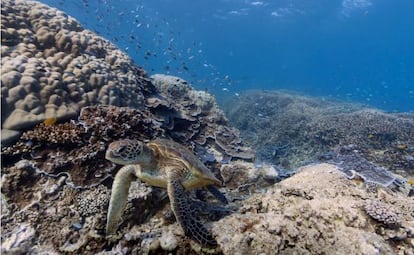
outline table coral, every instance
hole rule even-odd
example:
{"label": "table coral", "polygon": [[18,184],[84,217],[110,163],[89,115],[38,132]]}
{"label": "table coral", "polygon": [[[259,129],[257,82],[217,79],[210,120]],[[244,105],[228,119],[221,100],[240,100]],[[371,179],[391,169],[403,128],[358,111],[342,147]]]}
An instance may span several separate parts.
{"label": "table coral", "polygon": [[244,146],[240,138],[240,134],[238,130],[227,125],[227,120],[223,112],[221,111],[212,95],[206,92],[192,89],[188,82],[178,77],[159,74],[150,76],[154,84],[159,91],[162,97],[149,99],[146,103],[154,114],[154,118],[159,120],[163,123],[163,127],[168,130],[173,138],[187,142],[193,142],[202,146],[209,146],[213,145],[229,157],[251,160],[254,158],[254,151],[249,148]]}

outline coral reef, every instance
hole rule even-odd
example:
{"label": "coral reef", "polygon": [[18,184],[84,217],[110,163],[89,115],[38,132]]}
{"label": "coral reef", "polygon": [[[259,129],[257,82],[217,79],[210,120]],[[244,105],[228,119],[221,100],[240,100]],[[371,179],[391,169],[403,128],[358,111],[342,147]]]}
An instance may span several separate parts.
{"label": "coral reef", "polygon": [[250,91],[244,93],[227,103],[225,111],[231,123],[241,131],[241,135],[251,146],[257,150],[259,160],[270,162],[284,168],[295,168],[304,164],[317,161],[325,161],[325,157],[334,154],[342,153],[343,149],[354,151],[362,157],[376,165],[390,170],[394,173],[407,177],[414,175],[414,160],[413,156],[414,148],[414,114],[396,114],[386,113],[359,105],[317,98],[307,97],[291,93],[276,91]]}
{"label": "coral reef", "polygon": [[[215,174],[220,175],[221,161],[239,158],[251,159],[255,154],[240,141],[238,130],[230,126],[212,96],[206,92],[196,91],[188,84],[180,95],[175,92],[175,81],[165,82],[159,87],[156,79],[147,78],[144,71],[133,64],[129,58],[107,41],[80,27],[77,22],[63,13],[39,3],[28,1],[6,1],[2,6],[2,74],[2,108],[3,126],[2,135],[8,133],[19,138],[15,143],[8,139],[10,146],[2,146],[2,253],[37,253],[47,251],[51,253],[97,253],[107,249],[116,251],[123,244],[122,250],[155,250],[159,251],[182,250],[191,251],[190,243],[169,216],[171,210],[164,207],[168,200],[165,191],[134,184],[127,205],[124,224],[120,226],[126,237],[108,246],[104,233],[109,192],[117,166],[103,158],[106,148],[111,141],[123,138],[149,140],[158,137],[172,138],[194,150],[209,166]],[[37,102],[36,106],[39,111],[33,112],[30,107],[21,107],[15,101],[21,102],[26,98]],[[73,107],[64,116],[47,109],[63,109]],[[35,84],[21,90],[22,82]],[[30,112],[15,119],[16,113]],[[13,126],[8,125],[13,121],[17,123]],[[37,23],[31,27],[26,24]]]}
{"label": "coral reef", "polygon": [[18,0],[14,1],[6,0],[2,2],[1,14],[1,70],[2,142],[10,143],[24,129],[32,127],[48,118],[55,117],[60,121],[75,117],[83,106],[95,104],[108,104],[121,106],[144,107],[144,94],[154,88],[145,77],[145,71],[133,64],[132,60],[108,41],[85,29],[73,18],[58,10],[37,2]]}
{"label": "coral reef", "polygon": [[[346,254],[409,254],[414,248],[413,240],[414,236],[414,202],[406,197],[399,193],[392,193],[379,198],[377,194],[367,193],[345,177],[335,166],[326,164],[308,166],[301,168],[297,174],[269,188],[263,193],[256,193],[244,201],[238,212],[224,218],[217,222],[213,223],[213,231],[217,236],[217,240],[224,254]],[[363,206],[367,201],[383,199],[381,203],[377,202],[368,206],[369,215],[375,216],[380,221],[390,223],[401,223],[400,227],[392,229],[384,228],[380,222],[370,220],[370,216],[365,213],[367,206]],[[397,211],[400,216],[396,218]]]}
{"label": "coral reef", "polygon": [[[377,163],[403,172],[412,167],[412,117],[408,115],[392,115],[360,109],[351,105],[346,106],[280,93],[266,93],[244,98],[248,109],[238,106],[229,114],[233,119],[238,110],[243,110],[235,123],[243,129],[242,135],[256,145],[263,143],[259,156],[265,159],[270,155],[276,165],[252,162],[255,152],[244,144],[237,129],[232,127],[209,93],[195,90],[179,77],[155,75],[150,78],[114,45],[84,29],[73,19],[60,11],[32,1],[8,0],[2,2],[2,137],[6,134],[9,145],[2,143],[1,212],[1,254],[254,254],[334,253],[338,251],[351,254],[410,254],[414,247],[414,204],[400,189],[378,190],[376,184],[395,183],[398,178],[378,170]],[[169,206],[166,191],[137,182],[132,183],[123,220],[115,239],[105,239],[105,226],[108,200],[113,177],[119,167],[104,159],[106,147],[112,141],[124,138],[148,140],[163,137],[175,140],[192,150],[226,185],[219,190],[226,194],[230,215],[210,224],[219,244],[216,249],[205,249],[187,238],[176,222]],[[337,165],[343,172],[330,165],[313,165],[304,168],[291,178],[284,179],[297,171],[287,171],[316,155]],[[190,194],[193,199],[212,200],[207,192],[199,190]],[[348,121],[349,125],[341,129],[335,116]],[[362,114],[369,115],[366,122],[355,123]],[[356,185],[360,176],[366,187]],[[17,137],[16,143],[9,137]]]}
{"label": "coral reef", "polygon": [[187,82],[179,77],[158,74],[150,76],[154,84],[160,92],[161,96],[157,98],[150,98],[147,103],[153,113],[155,118],[163,123],[162,127],[169,131],[172,138],[186,142],[191,141],[200,146],[209,146],[213,142],[216,149],[231,157],[252,160],[254,157],[254,152],[250,148],[242,146],[238,130],[227,125],[228,122],[223,113],[218,107],[216,102],[213,96],[206,92],[193,90]]}

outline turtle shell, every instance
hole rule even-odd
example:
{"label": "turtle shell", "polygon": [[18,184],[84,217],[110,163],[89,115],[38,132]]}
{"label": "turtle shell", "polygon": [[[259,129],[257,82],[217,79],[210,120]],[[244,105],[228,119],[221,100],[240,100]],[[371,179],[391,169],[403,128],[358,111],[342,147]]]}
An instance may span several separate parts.
{"label": "turtle shell", "polygon": [[176,165],[180,165],[184,167],[184,171],[185,179],[190,179],[194,182],[196,186],[203,186],[212,184],[216,185],[221,186],[221,181],[217,179],[214,175],[192,152],[182,145],[178,143],[171,140],[159,138],[147,144],[158,154],[159,166],[161,168],[172,164]]}

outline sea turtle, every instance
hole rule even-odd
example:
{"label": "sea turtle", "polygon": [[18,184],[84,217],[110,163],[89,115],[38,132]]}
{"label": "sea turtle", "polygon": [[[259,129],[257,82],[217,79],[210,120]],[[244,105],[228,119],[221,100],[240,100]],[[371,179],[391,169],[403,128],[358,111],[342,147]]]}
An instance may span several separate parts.
{"label": "sea turtle", "polygon": [[196,188],[205,187],[219,200],[224,203],[227,203],[226,197],[213,185],[221,186],[221,181],[216,178],[212,173],[196,156],[183,146],[171,140],[159,138],[148,143],[136,140],[125,139],[113,142],[109,145],[105,155],[106,159],[118,164],[125,165],[117,173],[113,183],[107,218],[106,233],[109,235],[113,234],[116,230],[118,223],[125,208],[130,185],[133,180],[137,178],[151,185],[167,189],[172,210],[178,222],[183,229],[186,235],[194,239],[204,245],[212,246],[216,245],[216,241],[212,235],[203,225],[197,215],[197,209],[193,200],[189,198],[185,191]]}

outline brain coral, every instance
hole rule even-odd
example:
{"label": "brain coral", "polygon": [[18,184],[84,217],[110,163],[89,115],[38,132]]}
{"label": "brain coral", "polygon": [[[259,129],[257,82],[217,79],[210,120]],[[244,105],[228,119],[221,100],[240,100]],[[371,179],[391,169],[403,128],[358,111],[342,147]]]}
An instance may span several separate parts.
{"label": "brain coral", "polygon": [[80,109],[84,106],[95,104],[106,104],[141,108],[144,104],[144,94],[152,88],[147,78],[144,70],[134,65],[131,59],[108,41],[85,29],[73,18],[58,10],[34,1],[13,0],[3,0],[1,8],[1,72],[2,142],[6,142],[24,129],[31,127],[47,118],[56,117],[59,121],[76,116]]}

